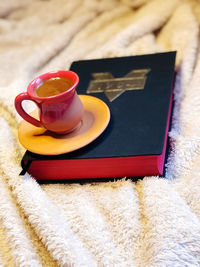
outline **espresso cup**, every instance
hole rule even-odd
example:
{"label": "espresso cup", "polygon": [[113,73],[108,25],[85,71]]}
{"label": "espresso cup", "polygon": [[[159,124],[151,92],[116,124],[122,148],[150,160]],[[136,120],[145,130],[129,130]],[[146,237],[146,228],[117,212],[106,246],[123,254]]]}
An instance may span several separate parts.
{"label": "espresso cup", "polygon": [[[40,76],[36,78],[29,84],[27,88],[27,92],[22,93],[18,95],[15,99],[15,106],[16,110],[23,119],[37,127],[41,127],[53,132],[60,134],[64,134],[72,131],[79,124],[82,119],[83,115],[83,105],[81,101],[76,92],[76,88],[79,82],[79,78],[77,74],[71,71],[65,71],[61,70],[54,72],[49,72]],[[33,117],[26,113],[22,106],[22,101],[29,100],[34,102],[37,106],[39,110],[39,120]],[[57,86],[58,81],[60,86],[59,90],[52,92]],[[62,87],[61,81],[63,81],[64,86]]]}

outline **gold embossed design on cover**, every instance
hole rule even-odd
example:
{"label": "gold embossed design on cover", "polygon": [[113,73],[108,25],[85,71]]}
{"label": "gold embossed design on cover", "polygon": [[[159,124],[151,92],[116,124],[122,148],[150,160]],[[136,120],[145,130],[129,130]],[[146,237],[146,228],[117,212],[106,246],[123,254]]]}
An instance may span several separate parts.
{"label": "gold embossed design on cover", "polygon": [[131,71],[125,76],[120,78],[116,78],[109,72],[96,73],[92,73],[93,80],[91,80],[87,90],[87,93],[95,93],[104,92],[107,97],[109,100],[111,102],[118,97],[124,92],[128,90],[140,90],[144,89],[147,77],[147,73],[149,73],[151,69],[137,69]]}

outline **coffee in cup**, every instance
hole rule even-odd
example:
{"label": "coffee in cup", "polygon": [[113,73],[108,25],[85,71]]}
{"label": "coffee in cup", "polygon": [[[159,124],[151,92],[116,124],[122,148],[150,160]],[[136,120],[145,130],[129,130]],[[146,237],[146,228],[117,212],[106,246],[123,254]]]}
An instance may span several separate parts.
{"label": "coffee in cup", "polygon": [[[15,107],[20,116],[25,120],[37,127],[41,127],[56,133],[63,134],[70,132],[79,124],[82,118],[83,114],[83,105],[81,101],[76,92],[76,86],[78,85],[79,79],[78,75],[71,71],[59,71],[55,72],[50,72],[42,75],[36,78],[28,85],[27,92],[22,93],[18,95],[15,99]],[[36,103],[36,104],[39,109],[39,113],[40,115],[38,120],[26,113],[22,106],[22,100],[30,100]]]}
{"label": "coffee in cup", "polygon": [[34,92],[35,92],[35,95],[39,97],[49,97],[57,95],[62,93],[70,89],[73,85],[73,81],[67,78],[63,77],[55,77],[57,78],[53,78],[46,80],[42,81],[41,84],[38,85]]}

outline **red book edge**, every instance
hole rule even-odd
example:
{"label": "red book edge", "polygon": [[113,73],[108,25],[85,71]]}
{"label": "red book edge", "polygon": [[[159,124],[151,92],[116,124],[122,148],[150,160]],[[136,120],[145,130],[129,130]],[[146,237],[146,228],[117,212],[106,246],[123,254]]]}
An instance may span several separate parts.
{"label": "red book edge", "polygon": [[[75,179],[105,178],[122,177],[127,177],[150,176],[158,176],[163,174],[165,157],[171,114],[173,97],[173,92],[171,95],[165,136],[163,150],[161,155],[136,156],[120,157],[106,158],[84,159],[50,160],[32,161],[31,165],[28,171],[35,179],[40,180],[52,180]],[[25,166],[27,163],[25,160],[24,162]]]}

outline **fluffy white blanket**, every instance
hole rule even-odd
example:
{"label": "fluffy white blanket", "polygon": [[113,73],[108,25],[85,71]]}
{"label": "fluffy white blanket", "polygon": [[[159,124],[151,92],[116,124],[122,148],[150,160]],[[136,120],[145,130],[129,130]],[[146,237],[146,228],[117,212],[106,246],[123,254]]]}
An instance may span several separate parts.
{"label": "fluffy white blanket", "polygon": [[[155,266],[200,266],[200,64],[199,41],[200,2],[192,0],[123,0],[51,0],[47,1],[37,0],[10,0],[0,2],[0,175],[0,266]],[[124,179],[116,182],[87,184],[50,184],[41,186],[27,174],[23,177],[18,176],[20,169],[20,161],[25,149],[18,143],[17,130],[20,119],[15,110],[13,103],[16,95],[25,90],[31,79],[44,72],[60,69],[68,69],[72,61],[79,59],[108,57],[152,53],[172,50],[178,50],[176,66],[178,74],[175,85],[175,106],[170,137],[172,150],[167,163],[166,178],[147,177],[136,183]]]}

